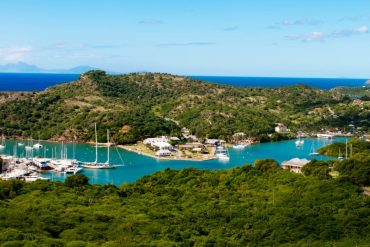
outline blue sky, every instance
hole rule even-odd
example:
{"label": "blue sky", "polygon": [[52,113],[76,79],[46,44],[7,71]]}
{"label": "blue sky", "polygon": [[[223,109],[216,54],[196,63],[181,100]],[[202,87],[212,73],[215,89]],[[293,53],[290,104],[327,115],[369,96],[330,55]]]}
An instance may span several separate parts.
{"label": "blue sky", "polygon": [[22,61],[46,68],[66,68],[81,65],[89,65],[112,71],[126,72],[139,71],[165,72],[188,75],[280,76],[297,77],[347,77],[370,78],[370,0],[364,0],[309,0],[172,0],[66,0],[60,1],[38,0],[0,0],[0,64]]}

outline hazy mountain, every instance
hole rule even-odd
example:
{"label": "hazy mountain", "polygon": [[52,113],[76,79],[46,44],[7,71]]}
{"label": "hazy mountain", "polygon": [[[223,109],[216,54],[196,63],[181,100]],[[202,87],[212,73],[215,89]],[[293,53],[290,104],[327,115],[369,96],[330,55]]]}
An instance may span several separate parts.
{"label": "hazy mountain", "polygon": [[88,71],[98,69],[90,66],[79,66],[68,69],[46,69],[33,65],[22,62],[17,62],[19,63],[11,63],[3,65],[0,65],[0,72],[19,73],[56,73],[75,74],[79,74],[84,73]]}

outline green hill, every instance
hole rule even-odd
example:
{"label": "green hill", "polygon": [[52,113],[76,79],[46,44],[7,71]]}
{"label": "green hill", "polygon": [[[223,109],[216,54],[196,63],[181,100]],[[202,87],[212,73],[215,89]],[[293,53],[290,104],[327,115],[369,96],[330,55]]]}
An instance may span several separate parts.
{"label": "green hill", "polygon": [[120,187],[111,186],[87,185],[82,175],[71,177],[64,183],[41,182],[27,183],[16,181],[0,181],[0,246],[169,246],[366,246],[370,241],[370,198],[362,194],[362,190],[345,179],[322,179],[312,176],[302,176],[280,169],[270,167],[252,168],[247,165],[243,167],[220,171],[209,171],[190,169],[177,171],[168,169],[143,178],[132,184],[124,184]]}
{"label": "green hill", "polygon": [[149,73],[111,76],[101,71],[92,71],[82,75],[77,81],[52,87],[42,92],[25,94],[0,100],[0,132],[8,136],[38,137],[39,133],[42,139],[63,139],[85,141],[92,139],[93,123],[98,122],[101,141],[105,138],[105,129],[110,128],[116,143],[131,143],[146,137],[167,134],[179,134],[181,127],[187,127],[200,137],[218,137],[226,139],[234,133],[242,131],[254,136],[260,134],[273,132],[275,122],[283,122],[293,129],[308,129],[317,130],[324,126],[345,127],[349,121],[364,125],[369,124],[360,120],[369,119],[369,110],[351,105],[347,98],[336,92],[325,91],[303,85],[275,88],[244,88],[219,85],[167,74],[153,74]]}

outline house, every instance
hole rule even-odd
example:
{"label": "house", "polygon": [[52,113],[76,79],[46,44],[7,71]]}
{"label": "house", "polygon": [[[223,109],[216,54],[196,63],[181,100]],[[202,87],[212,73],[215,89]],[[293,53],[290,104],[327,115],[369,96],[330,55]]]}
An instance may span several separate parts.
{"label": "house", "polygon": [[293,172],[298,173],[302,173],[302,171],[301,170],[303,166],[310,162],[309,160],[305,159],[294,158],[288,161],[284,161],[281,165],[281,166],[283,169],[287,169]]}
{"label": "house", "polygon": [[171,151],[167,150],[160,150],[156,152],[156,155],[159,156],[163,157],[167,156],[171,156],[172,155]]}
{"label": "house", "polygon": [[275,128],[275,132],[280,133],[285,133],[290,131],[284,124],[280,123],[279,122]]}
{"label": "house", "polygon": [[167,142],[154,142],[156,143],[152,143],[151,145],[154,149],[159,150],[166,150],[170,151],[174,149],[174,147],[170,144]]}
{"label": "house", "polygon": [[156,138],[148,138],[143,141],[144,144],[147,145],[151,145],[152,147],[152,144],[160,142],[168,142],[168,138],[164,136]]}
{"label": "house", "polygon": [[216,139],[206,139],[204,143],[207,145],[212,146],[218,146],[218,145],[226,143],[224,140]]}

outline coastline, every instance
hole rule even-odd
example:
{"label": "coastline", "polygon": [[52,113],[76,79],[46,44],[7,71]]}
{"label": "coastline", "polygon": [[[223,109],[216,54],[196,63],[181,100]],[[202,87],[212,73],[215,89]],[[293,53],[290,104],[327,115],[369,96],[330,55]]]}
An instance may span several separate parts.
{"label": "coastline", "polygon": [[212,157],[200,159],[184,158],[180,158],[175,156],[165,157],[161,157],[143,152],[130,147],[125,145],[117,145],[117,147],[125,150],[131,152],[153,158],[159,160],[178,161],[189,161],[200,162],[218,159],[216,156]]}

